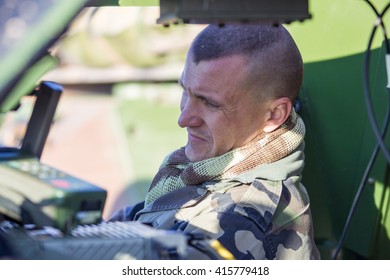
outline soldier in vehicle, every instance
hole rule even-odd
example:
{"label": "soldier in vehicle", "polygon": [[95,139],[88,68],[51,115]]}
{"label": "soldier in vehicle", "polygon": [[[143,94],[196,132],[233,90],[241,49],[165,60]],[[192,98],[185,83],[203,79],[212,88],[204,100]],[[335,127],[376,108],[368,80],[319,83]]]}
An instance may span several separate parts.
{"label": "soldier in vehicle", "polygon": [[[217,240],[237,259],[318,259],[319,255],[313,239],[313,231],[308,194],[300,181],[304,163],[304,123],[294,110],[293,104],[302,83],[303,65],[300,53],[293,39],[283,26],[259,25],[208,25],[195,39],[190,47],[180,81],[183,91],[180,107],[181,113],[177,124],[187,129],[188,139],[187,144],[166,157],[152,183],[144,202],[118,211],[111,220],[136,220],[163,229],[179,230],[190,233],[207,233]],[[209,258],[202,251],[194,249],[188,255],[189,260]]]}

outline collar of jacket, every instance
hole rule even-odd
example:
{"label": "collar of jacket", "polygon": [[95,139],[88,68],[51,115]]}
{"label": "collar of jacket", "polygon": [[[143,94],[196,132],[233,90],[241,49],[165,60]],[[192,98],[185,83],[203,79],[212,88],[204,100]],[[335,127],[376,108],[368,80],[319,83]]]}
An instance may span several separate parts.
{"label": "collar of jacket", "polygon": [[244,183],[250,183],[257,179],[263,179],[273,181],[281,181],[285,180],[290,177],[295,176],[300,176],[303,170],[304,166],[304,143],[302,143],[295,151],[288,156],[277,161],[272,163],[262,165],[250,171],[243,173],[236,177],[231,179],[231,181],[238,181]]}
{"label": "collar of jacket", "polygon": [[255,180],[282,181],[292,176],[300,176],[304,166],[304,144],[301,144],[292,154],[278,161],[268,164],[263,165],[251,171],[247,172],[231,179],[215,182],[207,182],[198,186],[186,186],[171,192],[160,197],[139,212],[150,212],[170,210],[174,209],[192,207],[210,193],[224,191],[235,186],[245,184],[250,184]]}

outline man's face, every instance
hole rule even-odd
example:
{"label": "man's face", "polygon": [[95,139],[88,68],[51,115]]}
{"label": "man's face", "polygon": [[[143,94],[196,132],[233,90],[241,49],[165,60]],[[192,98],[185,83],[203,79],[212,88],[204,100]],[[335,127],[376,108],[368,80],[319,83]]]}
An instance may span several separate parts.
{"label": "man's face", "polygon": [[242,82],[245,76],[245,60],[240,56],[231,56],[214,60],[202,61],[196,64],[192,61],[191,57],[187,58],[186,64],[180,82],[183,88],[183,92],[180,106],[181,112],[178,121],[179,127],[187,127],[188,141],[184,151],[190,161],[194,162],[214,157],[219,156],[235,148],[243,146],[252,140],[262,131],[265,121],[266,103],[261,103],[248,91],[248,87],[244,87]]}

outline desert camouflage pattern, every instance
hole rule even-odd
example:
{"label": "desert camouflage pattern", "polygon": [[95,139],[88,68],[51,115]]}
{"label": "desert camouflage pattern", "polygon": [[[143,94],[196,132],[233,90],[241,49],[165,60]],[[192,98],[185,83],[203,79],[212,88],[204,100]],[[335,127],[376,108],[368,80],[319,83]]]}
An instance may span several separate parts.
{"label": "desert camouflage pattern", "polygon": [[[211,181],[195,186],[186,186],[161,196],[131,217],[126,209],[117,213],[115,220],[126,220],[130,219],[149,224],[156,228],[181,231],[194,234],[204,234],[219,241],[236,259],[256,259],[260,260],[289,259],[319,259],[320,257],[314,242],[309,197],[304,187],[300,182],[304,161],[303,142],[292,154],[278,161],[260,166],[254,170],[249,171],[232,178],[216,182]],[[197,248],[190,248],[188,254],[188,259],[206,259],[211,257]]]}

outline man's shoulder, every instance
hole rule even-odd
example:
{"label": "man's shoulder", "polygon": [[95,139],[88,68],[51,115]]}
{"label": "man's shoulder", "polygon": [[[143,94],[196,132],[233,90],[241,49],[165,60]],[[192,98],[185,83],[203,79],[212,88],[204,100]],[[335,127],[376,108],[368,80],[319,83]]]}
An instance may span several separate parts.
{"label": "man's shoulder", "polygon": [[267,215],[267,222],[258,225],[264,228],[271,220],[280,201],[280,196],[281,196],[283,181],[273,181],[258,179],[249,184],[233,184],[230,188],[228,187],[214,191],[212,191],[209,197],[212,210],[221,214],[222,215],[239,215],[254,221],[257,223],[261,220],[264,220],[264,215]]}

